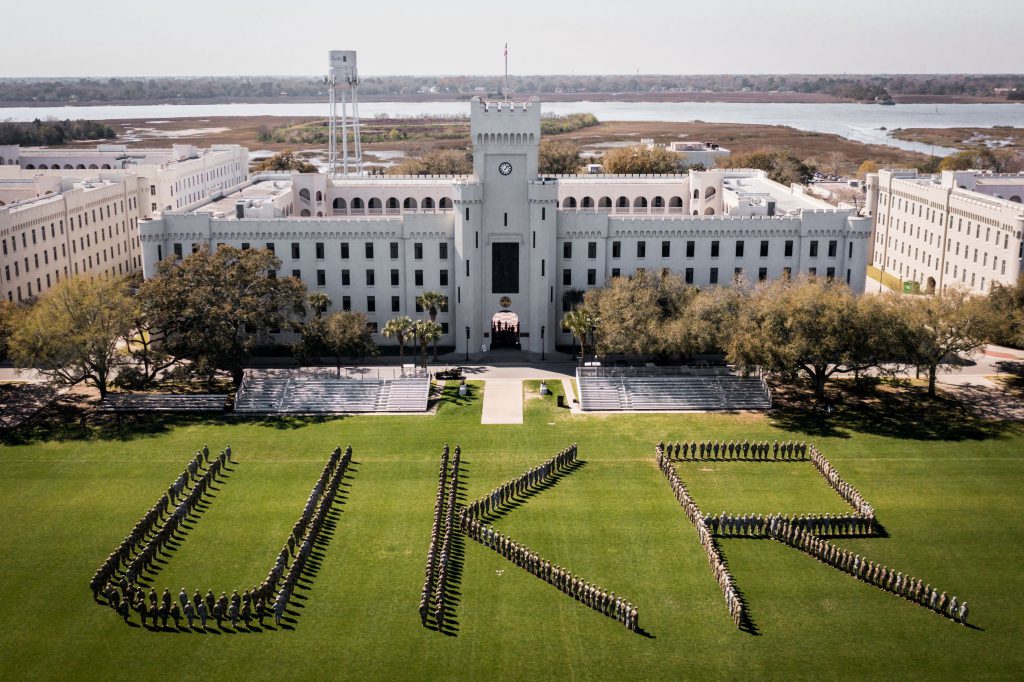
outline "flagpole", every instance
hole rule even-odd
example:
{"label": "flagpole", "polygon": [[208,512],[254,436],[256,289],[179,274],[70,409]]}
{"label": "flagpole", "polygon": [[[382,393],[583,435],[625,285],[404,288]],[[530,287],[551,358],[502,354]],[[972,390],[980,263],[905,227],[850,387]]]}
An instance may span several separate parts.
{"label": "flagpole", "polygon": [[509,99],[508,92],[508,45],[506,42],[504,53],[505,68],[504,91],[504,99],[507,100]]}

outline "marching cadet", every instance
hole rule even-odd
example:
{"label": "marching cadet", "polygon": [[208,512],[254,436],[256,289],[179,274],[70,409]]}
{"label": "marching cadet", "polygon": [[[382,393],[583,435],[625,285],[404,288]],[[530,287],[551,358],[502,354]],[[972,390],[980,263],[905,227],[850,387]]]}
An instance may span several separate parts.
{"label": "marching cadet", "polygon": [[170,615],[174,623],[175,629],[179,629],[180,625],[181,611],[179,605],[176,603],[172,603],[170,609]]}

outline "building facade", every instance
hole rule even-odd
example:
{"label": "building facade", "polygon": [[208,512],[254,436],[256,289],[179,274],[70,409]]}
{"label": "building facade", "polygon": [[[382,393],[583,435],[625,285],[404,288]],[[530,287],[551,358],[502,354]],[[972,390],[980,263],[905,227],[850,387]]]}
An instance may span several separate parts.
{"label": "building facade", "polygon": [[950,286],[958,286],[978,294],[988,293],[994,283],[1015,284],[1021,272],[1024,225],[1024,174],[999,174],[971,171],[945,171],[938,175],[919,175],[915,170],[883,170],[867,177],[867,207],[872,216],[874,235],[870,262],[881,271],[896,276],[905,284],[926,293],[941,291]]}
{"label": "building facade", "polygon": [[536,353],[572,341],[559,322],[571,299],[579,293],[641,270],[677,272],[695,286],[730,285],[737,277],[756,282],[809,272],[838,279],[863,292],[871,221],[807,195],[801,189],[772,183],[761,171],[719,170],[664,176],[539,176],[540,102],[471,101],[472,175],[443,177],[339,176],[320,174],[262,175],[200,206],[168,211],[140,223],[144,274],[151,277],[160,259],[186,255],[195,249],[227,244],[242,248],[271,248],[282,261],[282,275],[298,275],[311,290],[327,292],[335,309],[364,311],[376,329],[396,315],[418,315],[416,296],[429,289],[447,294],[449,307],[439,314],[444,344],[475,351],[511,344]]}
{"label": "building facade", "polygon": [[114,276],[125,275],[141,268],[138,234],[138,219],[147,215],[149,185],[147,180],[130,173],[94,172],[89,180],[31,173],[19,178],[0,178],[0,261],[3,269],[0,280],[0,297],[13,302],[26,300],[45,292],[65,278],[86,273]]}

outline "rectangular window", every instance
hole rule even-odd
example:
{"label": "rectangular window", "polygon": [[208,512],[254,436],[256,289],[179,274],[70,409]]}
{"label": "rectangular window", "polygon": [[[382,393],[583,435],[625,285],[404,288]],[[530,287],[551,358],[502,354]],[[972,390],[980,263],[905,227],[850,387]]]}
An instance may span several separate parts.
{"label": "rectangular window", "polygon": [[342,311],[351,311],[351,297],[347,295],[342,297]]}
{"label": "rectangular window", "polygon": [[422,287],[424,279],[423,274],[423,270],[418,269],[414,271],[414,286],[418,287]]}
{"label": "rectangular window", "polygon": [[374,250],[373,246],[374,246],[372,242],[365,242],[365,259],[373,259],[374,255]]}
{"label": "rectangular window", "polygon": [[173,243],[173,250],[175,259],[180,260],[182,259],[183,252],[181,243]]}
{"label": "rectangular window", "polygon": [[448,260],[448,244],[445,242],[441,242],[439,245],[439,260]]}
{"label": "rectangular window", "polygon": [[817,272],[816,271],[816,267],[809,267],[808,270],[808,275],[814,277],[812,276],[816,276]]}
{"label": "rectangular window", "polygon": [[399,286],[400,281],[399,270],[397,269],[392,269],[390,272],[390,278],[391,286]]}
{"label": "rectangular window", "polygon": [[317,276],[317,285],[322,287],[326,285],[326,271],[321,269],[316,270]]}
{"label": "rectangular window", "polygon": [[391,308],[392,312],[400,312],[401,308],[400,301],[400,296],[391,296]]}
{"label": "rectangular window", "polygon": [[695,242],[691,240],[686,242],[686,258],[693,258],[695,254]]}
{"label": "rectangular window", "polygon": [[519,293],[519,244],[514,242],[499,242],[492,244],[492,293],[506,293],[515,294]]}
{"label": "rectangular window", "polygon": [[242,242],[241,248],[244,252],[244,250],[249,250],[250,248],[250,243],[246,242]]}
{"label": "rectangular window", "polygon": [[793,256],[793,244],[794,244],[792,240],[786,240],[784,244],[784,257],[788,258]]}
{"label": "rectangular window", "polygon": [[325,259],[325,254],[324,243],[319,242],[315,244],[315,255],[316,259],[321,260]]}
{"label": "rectangular window", "polygon": [[350,275],[350,271],[347,269],[343,269],[341,272],[341,282],[343,286],[350,286],[351,282]]}
{"label": "rectangular window", "polygon": [[669,258],[671,253],[671,241],[662,241],[661,246],[661,254],[662,258]]}
{"label": "rectangular window", "polygon": [[545,259],[541,259],[541,277],[544,277],[546,273],[546,263]]}
{"label": "rectangular window", "polygon": [[719,257],[720,246],[720,242],[716,240],[711,242],[711,258],[715,258]]}
{"label": "rectangular window", "polygon": [[508,214],[506,211],[504,214],[504,227],[508,227]]}
{"label": "rectangular window", "polygon": [[693,284],[694,278],[694,268],[686,268],[684,272],[684,280],[686,284]]}
{"label": "rectangular window", "polygon": [[789,266],[784,266],[782,272],[782,276],[783,280],[787,281],[791,279],[792,273],[792,268]]}
{"label": "rectangular window", "polygon": [[469,221],[470,218],[469,213],[469,208],[468,205],[465,209],[464,213],[465,217],[465,221]]}
{"label": "rectangular window", "polygon": [[399,255],[399,244],[396,242],[390,242],[389,245],[390,259],[398,259]]}
{"label": "rectangular window", "polygon": [[742,258],[744,255],[744,248],[745,242],[742,240],[737,240],[735,244],[735,258]]}
{"label": "rectangular window", "polygon": [[546,220],[546,207],[542,207],[541,212],[541,217],[542,221]]}
{"label": "rectangular window", "polygon": [[297,269],[293,269],[292,272],[292,277],[301,280],[301,270]]}
{"label": "rectangular window", "polygon": [[423,260],[423,243],[414,243],[414,260]]}
{"label": "rectangular window", "polygon": [[596,269],[588,269],[587,274],[587,283],[590,287],[596,285]]}
{"label": "rectangular window", "polygon": [[646,254],[646,241],[637,241],[637,250],[636,252],[637,258],[645,258]]}
{"label": "rectangular window", "polygon": [[[853,242],[849,242],[848,247],[848,258],[852,258],[853,256]],[[948,247],[948,242],[947,245],[947,251],[949,250]],[[941,240],[940,242],[940,249],[941,247]]]}
{"label": "rectangular window", "polygon": [[709,279],[710,284],[718,284],[718,267],[714,267],[710,268]]}
{"label": "rectangular window", "polygon": [[346,242],[342,242],[340,245],[340,255],[341,259],[346,260],[350,258],[349,249],[349,244]]}
{"label": "rectangular window", "polygon": [[563,269],[563,273],[562,278],[563,286],[571,286],[572,280],[572,273],[571,269]]}
{"label": "rectangular window", "polygon": [[375,272],[371,269],[367,269],[365,275],[366,273],[366,286],[375,286]]}
{"label": "rectangular window", "polygon": [[612,271],[612,278],[616,278],[620,276],[621,272],[619,268],[613,268]]}
{"label": "rectangular window", "polygon": [[740,282],[743,276],[743,268],[741,267],[734,268],[733,282],[736,283]]}
{"label": "rectangular window", "polygon": [[375,312],[375,296],[367,296],[367,311],[373,313],[371,312]]}
{"label": "rectangular window", "polygon": [[835,258],[837,255],[837,244],[838,244],[837,240],[830,240],[828,243],[828,258]]}
{"label": "rectangular window", "polygon": [[275,244],[273,243],[266,243],[266,248],[269,252],[274,253],[275,253]]}
{"label": "rectangular window", "polygon": [[767,268],[761,267],[758,271],[758,281],[762,282],[767,279]]}
{"label": "rectangular window", "polygon": [[448,286],[449,282],[448,276],[450,272],[446,269],[439,270],[439,285],[443,287]]}
{"label": "rectangular window", "polygon": [[835,267],[828,267],[826,274],[826,280],[830,282],[834,280],[835,276]]}
{"label": "rectangular window", "polygon": [[813,258],[818,256],[818,240],[811,240],[809,246],[809,256]]}
{"label": "rectangular window", "polygon": [[616,259],[621,257],[621,241],[612,241],[612,258]]}
{"label": "rectangular window", "polygon": [[588,242],[588,259],[597,259],[597,242]]}
{"label": "rectangular window", "polygon": [[769,253],[769,240],[762,240],[760,243],[760,257],[764,258],[768,257]]}
{"label": "rectangular window", "polygon": [[300,243],[291,243],[291,259],[300,259]]}
{"label": "rectangular window", "polygon": [[442,322],[440,323],[441,329],[441,333],[446,336],[449,332],[449,323],[447,322]]}
{"label": "rectangular window", "polygon": [[563,243],[563,259],[568,260],[572,258],[572,242],[567,241]]}

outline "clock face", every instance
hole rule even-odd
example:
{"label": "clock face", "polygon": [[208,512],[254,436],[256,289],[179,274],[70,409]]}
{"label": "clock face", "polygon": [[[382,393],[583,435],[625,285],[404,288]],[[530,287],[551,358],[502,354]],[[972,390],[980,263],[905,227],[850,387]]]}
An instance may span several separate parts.
{"label": "clock face", "polygon": [[499,171],[501,174],[506,176],[511,174],[512,170],[512,165],[508,162],[502,162],[499,166]]}

